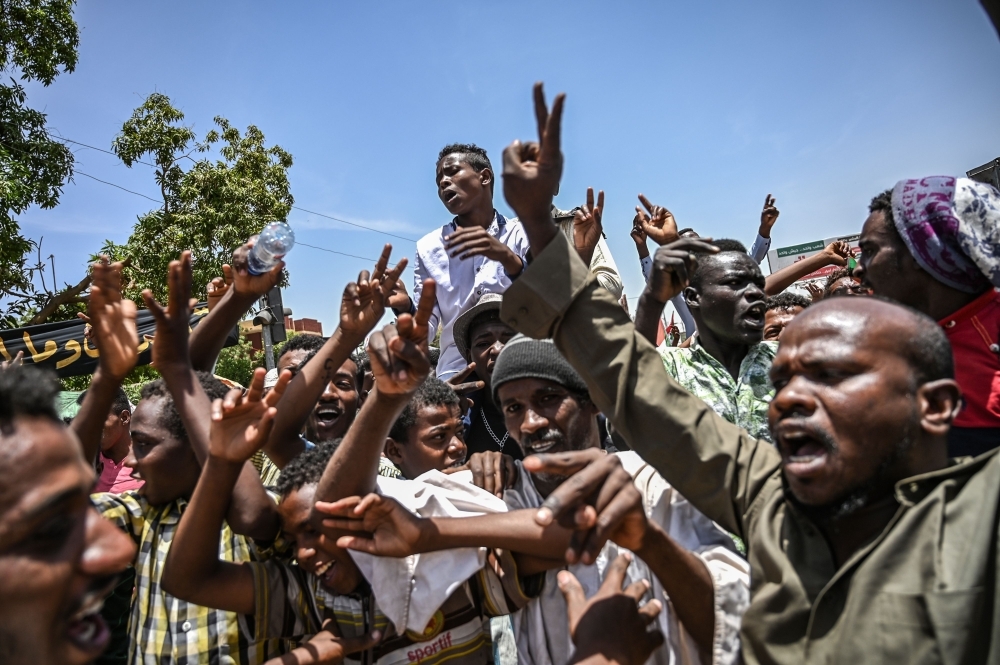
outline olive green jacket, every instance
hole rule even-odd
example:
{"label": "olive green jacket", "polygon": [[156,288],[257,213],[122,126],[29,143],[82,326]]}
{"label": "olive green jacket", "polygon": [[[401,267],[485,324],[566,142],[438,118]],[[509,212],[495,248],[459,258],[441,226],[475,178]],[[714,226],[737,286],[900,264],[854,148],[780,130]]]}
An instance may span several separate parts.
{"label": "olive green jacket", "polygon": [[883,533],[839,567],[818,528],[786,499],[778,453],[772,444],[752,438],[669,378],[657,351],[637,332],[625,312],[593,278],[563,234],[558,234],[505,294],[501,317],[517,330],[535,338],[553,337],[559,349],[587,382],[593,400],[632,447],[701,512],[746,541],[751,569],[751,603],[741,626],[742,653],[746,663],[967,663],[1000,662],[1000,608],[996,606],[998,517],[1000,502],[1000,457],[993,453],[898,483],[896,492],[899,509]]}

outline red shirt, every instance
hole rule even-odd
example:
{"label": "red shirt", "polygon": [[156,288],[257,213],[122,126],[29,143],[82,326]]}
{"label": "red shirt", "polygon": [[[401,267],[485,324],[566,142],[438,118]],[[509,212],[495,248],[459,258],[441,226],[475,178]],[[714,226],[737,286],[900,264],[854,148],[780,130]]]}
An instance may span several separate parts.
{"label": "red shirt", "polygon": [[938,322],[944,330],[952,346],[955,365],[955,377],[962,391],[965,405],[954,422],[956,427],[981,428],[1000,428],[1000,293],[992,289],[977,299]]}

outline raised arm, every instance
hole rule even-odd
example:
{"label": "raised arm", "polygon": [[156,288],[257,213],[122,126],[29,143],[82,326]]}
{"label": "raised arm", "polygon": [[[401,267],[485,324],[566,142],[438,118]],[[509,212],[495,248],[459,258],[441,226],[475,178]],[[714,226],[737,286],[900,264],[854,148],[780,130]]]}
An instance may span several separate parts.
{"label": "raised arm", "polygon": [[249,615],[255,613],[255,591],[253,574],[245,564],[221,561],[218,556],[222,524],[235,486],[248,460],[266,439],[276,411],[274,407],[287,382],[287,375],[266,398],[262,398],[264,369],[257,369],[247,394],[243,396],[235,388],[223,399],[216,400],[211,407],[211,432],[208,456],[188,507],[180,521],[166,561],[161,581],[164,590],[181,599],[200,605]]}
{"label": "raised arm", "polygon": [[92,330],[91,334],[99,352],[99,363],[78,413],[70,426],[81,442],[87,463],[93,463],[100,449],[103,427],[112,406],[116,392],[124,379],[136,364],[138,357],[138,337],[136,327],[136,308],[133,301],[121,298],[121,263],[110,263],[105,255],[92,265],[92,281],[88,309]]}
{"label": "raised arm", "polygon": [[252,275],[247,268],[247,258],[257,239],[253,238],[233,253],[232,265],[223,265],[225,292],[193,330],[190,337],[190,355],[192,367],[197,371],[211,371],[230,332],[239,322],[256,301],[278,283],[285,264],[282,260],[269,271],[261,275]]}
{"label": "raised arm", "polygon": [[843,241],[834,241],[818,253],[779,270],[767,276],[765,282],[765,293],[769,296],[775,295],[782,292],[799,279],[815,271],[830,265],[845,266],[851,255],[850,245]]}
{"label": "raised arm", "polygon": [[[156,322],[156,332],[153,343],[153,364],[163,377],[185,428],[189,442],[200,464],[204,465],[208,456],[211,403],[190,363],[188,353],[191,283],[191,254],[185,250],[179,260],[170,262],[168,277],[168,304],[166,308],[157,303],[149,290],[143,292],[143,297]],[[262,541],[271,541],[277,534],[279,525],[276,507],[261,485],[259,475],[251,463],[246,463],[240,475],[226,518],[234,532]]]}
{"label": "raised arm", "polygon": [[264,451],[277,467],[282,468],[304,450],[304,446],[299,435],[317,401],[338,370],[383,316],[388,298],[408,261],[404,257],[391,269],[387,269],[392,247],[386,244],[372,274],[365,270],[360,273],[357,281],[347,285],[342,296],[340,324],[324,345],[299,371],[289,386]]}
{"label": "raised arm", "polygon": [[683,238],[657,249],[653,262],[651,273],[638,303],[635,320],[635,328],[651,345],[656,346],[658,327],[663,310],[667,302],[682,292],[688,282],[688,268],[693,253],[716,252],[716,248],[710,244],[711,239]]}
{"label": "raised arm", "polygon": [[375,489],[379,460],[389,431],[413,393],[426,378],[431,369],[428,354],[427,331],[428,321],[436,299],[436,284],[428,279],[423,286],[415,315],[401,314],[395,326],[390,324],[370,337],[368,348],[375,385],[353,424],[332,456],[320,480],[315,495],[317,501],[333,501],[348,496],[366,494]]}
{"label": "raised arm", "polygon": [[[552,220],[540,214],[539,202],[556,188],[547,178],[558,178],[558,169],[524,161],[522,145],[516,141],[505,150],[504,192],[509,204],[518,213],[531,242],[535,260],[505,294],[500,316],[513,328],[535,338],[552,337],[561,352],[586,381],[592,399],[628,443],[700,511],[730,531],[743,535],[743,518],[765,487],[780,490],[780,456],[772,445],[752,439],[744,431],[720,418],[711,408],[668,377],[655,347],[637,332],[631,320],[607,291],[597,284],[566,238],[556,234]],[[562,101],[557,96],[552,115],[547,121],[541,159],[552,164],[558,157],[558,122],[552,121],[561,115]],[[536,110],[539,106],[540,88],[536,87]]]}

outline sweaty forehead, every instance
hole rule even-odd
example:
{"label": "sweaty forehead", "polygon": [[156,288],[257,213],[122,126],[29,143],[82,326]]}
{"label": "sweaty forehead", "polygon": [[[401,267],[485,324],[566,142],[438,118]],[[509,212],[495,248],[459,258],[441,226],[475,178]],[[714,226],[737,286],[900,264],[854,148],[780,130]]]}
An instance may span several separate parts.
{"label": "sweaty forehead", "polygon": [[465,154],[456,152],[457,153],[450,153],[444,156],[437,164],[437,171],[441,172],[444,168],[449,167],[461,166],[463,164],[467,164]]}
{"label": "sweaty forehead", "polygon": [[713,255],[709,255],[698,258],[702,265],[703,281],[714,281],[720,279],[728,274],[737,273],[744,273],[754,276],[762,275],[759,266],[749,255],[736,251],[728,251]]}

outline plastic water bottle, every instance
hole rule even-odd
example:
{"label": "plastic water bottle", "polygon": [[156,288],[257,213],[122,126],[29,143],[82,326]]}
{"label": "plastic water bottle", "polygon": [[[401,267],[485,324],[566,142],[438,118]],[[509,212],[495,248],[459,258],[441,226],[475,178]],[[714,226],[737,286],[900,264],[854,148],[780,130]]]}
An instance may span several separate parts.
{"label": "plastic water bottle", "polygon": [[254,275],[259,275],[269,271],[291,250],[294,245],[295,239],[294,232],[290,226],[283,222],[271,222],[264,227],[248,257],[248,271]]}

